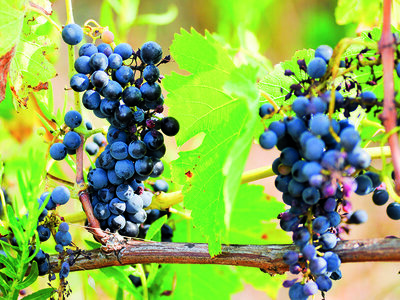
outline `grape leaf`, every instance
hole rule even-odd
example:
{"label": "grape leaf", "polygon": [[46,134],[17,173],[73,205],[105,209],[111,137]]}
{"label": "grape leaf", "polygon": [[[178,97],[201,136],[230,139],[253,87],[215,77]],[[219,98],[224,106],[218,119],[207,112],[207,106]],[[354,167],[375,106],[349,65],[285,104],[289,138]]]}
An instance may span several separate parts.
{"label": "grape leaf", "polygon": [[210,255],[217,255],[220,251],[221,239],[229,220],[230,207],[237,191],[240,179],[252,140],[252,136],[257,118],[255,107],[259,101],[255,81],[257,70],[246,66],[236,68],[226,51],[207,31],[204,37],[194,30],[190,33],[182,30],[180,35],[176,35],[170,49],[173,57],[181,69],[186,70],[192,74],[186,76],[174,73],[163,80],[164,87],[169,92],[166,102],[169,107],[169,113],[173,116],[179,116],[181,130],[176,137],[178,148],[198,134],[204,134],[204,139],[201,145],[196,149],[179,153],[179,158],[172,163],[172,173],[175,180],[183,184],[184,205],[191,210],[195,225],[201,229],[208,238]]}
{"label": "grape leaf", "polygon": [[271,244],[290,243],[291,241],[287,233],[281,230],[277,222],[277,218],[278,214],[284,211],[284,204],[273,197],[264,194],[264,186],[241,184],[239,191],[233,205],[229,235],[229,242],[233,244]]}
{"label": "grape leaf", "polygon": [[48,22],[43,17],[39,16],[35,13],[28,13],[24,16],[22,31],[18,41],[15,55],[11,65],[9,74],[11,91],[14,97],[20,104],[25,106],[30,92],[35,91],[39,91],[47,88],[47,81],[56,76],[55,68],[49,59],[56,48],[56,41],[60,38],[50,38],[43,30],[42,26]]}

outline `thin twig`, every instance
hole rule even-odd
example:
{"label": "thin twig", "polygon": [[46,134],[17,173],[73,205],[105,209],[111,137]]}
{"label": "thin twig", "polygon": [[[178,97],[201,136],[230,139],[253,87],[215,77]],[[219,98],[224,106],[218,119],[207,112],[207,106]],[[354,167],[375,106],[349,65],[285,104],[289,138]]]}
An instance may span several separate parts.
{"label": "thin twig", "polygon": [[[382,57],[384,88],[384,107],[383,112],[380,117],[387,133],[391,132],[397,126],[397,113],[394,98],[394,84],[393,80],[394,60],[394,38],[391,29],[391,0],[384,0],[383,7],[383,24],[382,35],[379,44],[379,51]],[[388,142],[392,153],[392,159],[395,175],[395,190],[400,196],[400,149],[398,141],[398,136],[396,132],[393,132],[389,138]]]}

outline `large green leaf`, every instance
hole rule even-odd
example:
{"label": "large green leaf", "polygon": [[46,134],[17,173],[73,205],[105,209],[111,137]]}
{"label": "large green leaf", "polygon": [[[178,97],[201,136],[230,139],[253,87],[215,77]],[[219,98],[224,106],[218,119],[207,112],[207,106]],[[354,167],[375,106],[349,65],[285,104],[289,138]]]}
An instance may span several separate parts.
{"label": "large green leaf", "polygon": [[210,254],[214,255],[220,253],[221,237],[229,222],[230,207],[236,193],[252,139],[252,135],[257,117],[255,106],[258,101],[257,91],[255,83],[256,70],[246,67],[236,68],[226,51],[207,31],[204,37],[194,30],[190,33],[182,30],[180,35],[176,35],[170,49],[173,57],[181,69],[188,71],[190,75],[182,75],[174,73],[163,80],[164,86],[169,93],[166,102],[169,107],[170,115],[178,117],[182,129],[177,136],[177,145],[181,146],[197,135],[203,133],[204,139],[201,146],[193,150],[179,153],[180,158],[172,163],[174,179],[183,184],[184,203],[187,208],[192,210],[192,215],[196,226],[200,228],[208,238]]}
{"label": "large green leaf", "polygon": [[264,187],[257,185],[249,185],[245,184],[241,185],[233,206],[229,235],[229,242],[236,244],[275,244],[290,243],[291,241],[287,233],[280,229],[277,220],[277,215],[285,210],[284,204],[273,197],[263,194]]}

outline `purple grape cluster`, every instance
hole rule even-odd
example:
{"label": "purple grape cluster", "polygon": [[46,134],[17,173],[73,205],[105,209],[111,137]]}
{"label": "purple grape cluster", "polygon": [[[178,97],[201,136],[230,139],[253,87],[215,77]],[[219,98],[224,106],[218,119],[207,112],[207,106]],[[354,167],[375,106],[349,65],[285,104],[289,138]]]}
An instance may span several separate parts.
{"label": "purple grape cluster", "polygon": [[[72,76],[70,83],[72,89],[77,92],[83,92],[82,101],[84,107],[92,111],[97,117],[106,119],[110,123],[106,139],[108,143],[95,161],[95,168],[91,169],[87,177],[90,189],[91,200],[95,217],[99,220],[102,229],[117,232],[123,236],[136,237],[139,233],[139,225],[145,222],[149,212],[145,210],[151,203],[153,193],[145,192],[143,182],[150,177],[159,177],[165,169],[161,160],[165,153],[164,135],[173,136],[179,132],[179,123],[175,118],[162,116],[164,100],[159,83],[162,77],[157,66],[169,61],[169,55],[162,60],[162,49],[156,42],[148,42],[135,52],[129,44],[125,43],[119,44],[113,49],[107,44],[96,45],[88,43],[81,46],[79,50],[79,56],[75,62],[75,68],[78,73]],[[104,145],[105,141],[95,137],[93,144],[86,144],[86,151],[93,155],[99,152],[96,146]]]}
{"label": "purple grape cluster", "polygon": [[[341,279],[340,258],[330,250],[334,249],[343,232],[348,232],[348,224],[360,224],[366,222],[368,217],[365,211],[359,210],[353,212],[350,200],[353,194],[364,195],[373,193],[373,201],[379,205],[385,204],[388,198],[378,174],[365,170],[370,166],[371,156],[360,146],[361,138],[355,127],[346,120],[338,121],[327,116],[331,91],[319,94],[310,96],[308,92],[298,94],[291,107],[296,116],[286,117],[282,120],[271,122],[266,130],[261,135],[259,141],[262,148],[269,149],[276,147],[281,151],[280,156],[273,162],[272,169],[276,175],[275,186],[281,192],[283,201],[290,208],[278,216],[282,230],[292,233],[293,242],[298,246],[300,251],[288,251],[283,258],[292,274],[302,274],[304,279],[299,283],[297,279],[285,281],[284,286],[289,288],[290,299],[306,299],[319,291],[326,292],[332,287],[332,280]],[[315,58],[304,68],[312,79],[322,78],[326,72],[327,64],[332,54],[332,49],[327,46],[321,46],[316,50]],[[259,113],[264,120],[277,113],[273,106],[268,103],[261,106]],[[335,109],[344,108],[344,98],[339,91],[335,91]],[[365,102],[375,97],[372,92],[363,92],[360,96]],[[286,71],[288,76],[295,73]],[[347,111],[352,111],[347,107]]]}

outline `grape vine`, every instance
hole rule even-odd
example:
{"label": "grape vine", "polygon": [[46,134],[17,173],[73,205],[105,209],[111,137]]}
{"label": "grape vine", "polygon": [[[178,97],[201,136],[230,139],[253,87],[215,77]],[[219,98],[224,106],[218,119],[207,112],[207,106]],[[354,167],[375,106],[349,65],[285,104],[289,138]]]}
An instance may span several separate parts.
{"label": "grape vine", "polygon": [[[17,106],[30,108],[32,102],[42,126],[30,148],[26,170],[19,170],[8,178],[9,161],[0,157],[1,211],[0,294],[6,299],[16,299],[41,276],[45,276],[48,288],[33,292],[27,299],[66,298],[73,295],[70,273],[83,270],[100,270],[118,282],[117,299],[127,291],[137,298],[149,299],[167,295],[182,296],[176,286],[182,285],[188,271],[182,267],[170,270],[170,265],[222,265],[252,267],[259,274],[280,275],[290,271],[290,279],[279,279],[273,288],[286,287],[291,300],[306,299],[320,293],[325,300],[335,281],[342,278],[341,263],[376,261],[399,261],[399,238],[343,241],[354,226],[368,221],[366,210],[353,208],[352,197],[369,195],[375,206],[386,206],[386,215],[393,220],[400,220],[400,150],[398,144],[398,113],[393,72],[400,76],[400,37],[391,29],[391,0],[383,0],[383,28],[363,33],[359,38],[344,38],[334,47],[321,45],[314,50],[299,50],[290,62],[284,62],[268,72],[262,59],[242,49],[238,52],[207,31],[204,36],[192,29],[176,35],[167,55],[156,41],[147,41],[140,46],[123,42],[129,27],[123,17],[117,26],[90,19],[80,24],[74,20],[72,0],[65,0],[66,24],[61,26],[53,16],[50,3],[28,2],[22,11],[10,6],[22,21],[21,40],[0,57],[7,60],[1,69],[7,78],[7,84],[0,83],[0,94]],[[65,90],[64,107],[54,113],[53,90],[50,79],[56,74],[47,52],[52,39],[60,39],[68,50],[68,84]],[[31,77],[12,64],[21,51],[20,45],[26,41],[38,49],[43,74],[37,68]],[[271,164],[244,172],[245,162],[255,139],[264,150],[277,149],[280,155]],[[263,193],[262,189],[248,183],[273,176],[276,189],[282,193],[282,204]],[[173,63],[188,72],[183,75],[173,72],[165,77],[159,71]],[[102,8],[120,13],[124,9],[134,11],[133,3],[120,6],[106,2]],[[230,269],[227,275],[251,284],[256,274],[241,277]],[[75,174],[73,182],[66,179],[61,168],[68,165]],[[91,234],[94,239],[76,239],[75,230]],[[174,145],[168,141],[173,136],[178,148],[178,158],[172,160]],[[243,238],[243,226],[249,226],[252,232]],[[21,196],[13,196],[13,184],[18,186]],[[381,168],[372,163],[374,159],[381,159]],[[292,234],[292,243],[288,243],[287,232]],[[149,14],[140,21],[156,18]],[[192,143],[191,150],[179,149]],[[73,206],[78,199],[82,209]],[[251,207],[253,218],[247,216]],[[211,275],[217,269],[208,269]]]}

